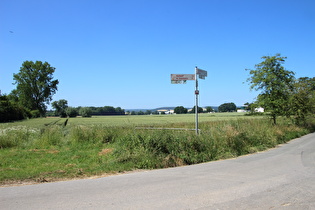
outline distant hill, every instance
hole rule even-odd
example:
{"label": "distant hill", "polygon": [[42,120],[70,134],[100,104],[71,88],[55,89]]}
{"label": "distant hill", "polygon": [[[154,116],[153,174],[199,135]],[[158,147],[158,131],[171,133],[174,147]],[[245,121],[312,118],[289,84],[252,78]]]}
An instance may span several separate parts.
{"label": "distant hill", "polygon": [[143,111],[144,112],[148,110],[153,110],[151,109],[125,109],[126,112],[130,112],[135,111],[136,112]]}
{"label": "distant hill", "polygon": [[[173,110],[177,107],[173,106],[169,106],[171,107],[162,107],[151,109],[125,109],[125,111],[133,112],[131,111],[133,111],[137,112],[142,111],[144,112],[148,110],[153,111],[153,112],[159,110],[164,110],[162,109],[169,110]],[[211,107],[215,110],[218,110],[218,106],[209,106]],[[192,107],[186,107],[184,108],[190,109],[194,108]],[[204,107],[209,107],[207,106],[201,106]]]}

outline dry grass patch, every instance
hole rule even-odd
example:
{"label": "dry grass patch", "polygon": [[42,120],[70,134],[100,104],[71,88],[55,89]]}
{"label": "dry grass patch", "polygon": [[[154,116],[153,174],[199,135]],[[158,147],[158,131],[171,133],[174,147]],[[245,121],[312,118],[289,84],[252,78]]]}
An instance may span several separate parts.
{"label": "dry grass patch", "polygon": [[105,148],[107,149],[102,149],[101,152],[98,153],[99,156],[104,156],[108,154],[113,152],[113,148]]}

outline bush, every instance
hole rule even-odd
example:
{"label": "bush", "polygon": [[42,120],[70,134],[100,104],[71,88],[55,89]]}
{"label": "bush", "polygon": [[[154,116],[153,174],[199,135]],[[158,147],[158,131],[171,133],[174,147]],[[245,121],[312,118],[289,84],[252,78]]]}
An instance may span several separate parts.
{"label": "bush", "polygon": [[31,118],[38,118],[42,115],[41,114],[39,110],[33,110],[31,111],[30,112]]}
{"label": "bush", "polygon": [[38,132],[37,130],[26,128],[28,127],[21,126],[18,126],[14,127],[10,127],[1,131],[0,134],[0,147],[1,149],[6,148],[11,148],[16,147],[23,148],[31,144],[33,140],[37,138]]}
{"label": "bush", "polygon": [[4,95],[5,96],[0,96],[0,122],[7,122],[25,119],[25,118],[27,115],[28,114],[26,109],[14,102],[10,100],[9,100],[8,96]]}

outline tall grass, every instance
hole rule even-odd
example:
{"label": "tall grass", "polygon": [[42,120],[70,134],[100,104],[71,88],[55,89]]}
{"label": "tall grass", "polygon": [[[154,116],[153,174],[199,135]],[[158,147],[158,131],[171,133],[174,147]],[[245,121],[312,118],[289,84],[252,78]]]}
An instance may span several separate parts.
{"label": "tall grass", "polygon": [[175,166],[199,163],[218,159],[234,157],[263,150],[277,145],[310,132],[308,129],[299,127],[292,125],[287,121],[283,121],[283,125],[272,126],[269,120],[243,119],[226,121],[204,122],[201,126],[202,130],[201,135],[197,136],[192,132],[182,131],[158,130],[146,131],[135,131],[129,135],[121,136],[118,140],[117,144],[119,149],[115,154],[118,161],[123,162],[129,161],[134,163],[135,167],[146,168],[155,168]]}
{"label": "tall grass", "polygon": [[[267,118],[249,118],[234,118],[230,120],[216,120],[204,121],[200,123],[201,134],[197,136],[194,131],[134,129],[134,126],[108,126],[99,124],[91,125],[85,125],[73,124],[67,127],[56,124],[35,128],[31,128],[26,126],[10,127],[1,130],[0,137],[0,182],[13,179],[24,180],[24,179],[41,180],[54,179],[64,177],[79,177],[137,169],[147,169],[171,167],[192,164],[221,159],[234,157],[267,149],[313,131],[315,127],[314,118],[310,119],[307,127],[300,127],[293,124],[286,118],[281,119],[276,127]],[[164,123],[162,127],[177,127],[194,128],[194,122],[180,123],[173,122],[168,124]]]}

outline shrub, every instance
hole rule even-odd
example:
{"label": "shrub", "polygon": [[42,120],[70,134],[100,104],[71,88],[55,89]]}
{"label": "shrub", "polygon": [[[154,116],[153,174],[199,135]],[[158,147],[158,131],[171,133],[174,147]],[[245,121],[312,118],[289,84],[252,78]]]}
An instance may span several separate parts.
{"label": "shrub", "polygon": [[41,115],[40,111],[38,110],[33,110],[30,112],[31,118],[39,118]]}
{"label": "shrub", "polygon": [[26,109],[15,102],[10,100],[8,96],[4,95],[5,96],[0,96],[0,122],[8,122],[13,121],[20,120],[24,119],[27,115],[28,114]]}
{"label": "shrub", "polygon": [[38,130],[30,129],[26,127],[20,126],[15,126],[17,127],[12,127],[5,129],[0,132],[0,148],[9,148],[18,147],[23,148],[28,146],[32,144],[33,140],[37,138],[38,136]]}
{"label": "shrub", "polygon": [[49,127],[44,129],[41,131],[41,135],[33,141],[33,147],[38,148],[48,148],[51,146],[59,146],[65,143],[64,134],[61,126],[57,125],[52,125],[54,126],[49,126]]}

